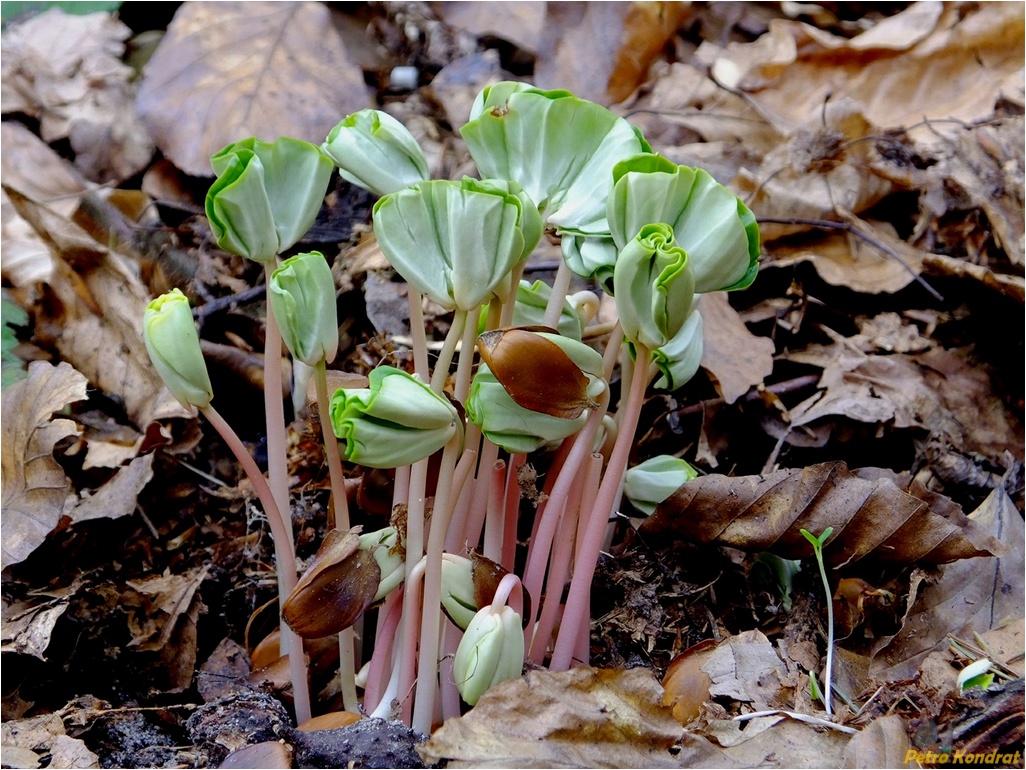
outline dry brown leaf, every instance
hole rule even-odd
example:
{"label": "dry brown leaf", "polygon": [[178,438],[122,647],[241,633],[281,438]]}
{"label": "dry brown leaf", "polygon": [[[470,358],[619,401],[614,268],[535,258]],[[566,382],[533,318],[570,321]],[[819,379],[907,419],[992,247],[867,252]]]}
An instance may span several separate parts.
{"label": "dry brown leaf", "polygon": [[977,452],[995,461],[1000,461],[1005,451],[1022,460],[1022,428],[997,396],[989,375],[957,352],[934,348],[915,355],[867,355],[858,349],[857,341],[838,338],[839,342],[829,346],[812,345],[803,350],[787,354],[787,360],[823,367],[819,386],[824,389],[789,410],[791,426],[807,426],[827,417],[838,415],[868,423],[887,423],[899,428],[921,427],[963,451]]}
{"label": "dry brown leaf", "polygon": [[[69,219],[77,207],[81,194],[87,190],[86,183],[71,165],[20,123],[6,120],[0,128],[3,153],[0,157],[0,173],[4,186],[13,188],[26,197],[45,202],[61,216]],[[2,202],[2,220],[3,276],[17,287],[31,285],[39,281],[48,282],[52,276],[53,260],[44,241],[17,212],[14,205],[4,191]]]}
{"label": "dry brown leaf", "polygon": [[14,190],[7,191],[19,212],[48,243],[57,261],[51,287],[59,301],[61,315],[52,319],[62,330],[55,343],[62,357],[85,375],[93,385],[123,400],[129,418],[141,429],[158,420],[192,418],[190,414],[170,394],[151,364],[142,339],[142,316],[149,299],[148,292],[127,260],[93,240],[84,230],[47,207],[22,196]]}
{"label": "dry brown leaf", "polygon": [[[459,28],[477,37],[496,37],[514,44],[527,54],[536,54],[546,21],[546,2],[515,1],[511,2],[494,3],[472,2],[452,2],[446,1],[434,3],[435,10],[439,18],[449,26]],[[468,120],[464,114],[459,124]]]}
{"label": "dry brown leaf", "polygon": [[50,767],[59,768],[97,768],[101,767],[99,756],[90,751],[83,740],[66,735],[60,735],[54,741],[49,751],[50,757]]}
{"label": "dry brown leaf", "polygon": [[54,445],[62,439],[77,434],[77,426],[71,420],[51,418],[53,414],[64,409],[68,404],[86,399],[87,380],[68,363],[63,362],[55,367],[44,361],[36,361],[29,365],[27,377],[4,390],[2,397],[2,511],[3,518],[2,547],[2,567],[23,561],[58,523],[63,512],[69,483],[62,468],[52,455]]}
{"label": "dry brown leaf", "polygon": [[35,606],[26,606],[22,601],[9,605],[5,601],[3,607],[3,621],[2,642],[0,648],[3,652],[14,652],[31,655],[45,661],[44,653],[49,644],[52,632],[57,621],[67,609],[69,604],[66,597]]}
{"label": "dry brown leaf", "polygon": [[985,3],[974,6],[925,2],[914,5],[850,40],[799,22],[772,20],[769,32],[750,44],[731,44],[726,50],[712,55],[714,76],[727,87],[746,91],[752,104],[785,133],[804,122],[810,114],[818,114],[826,102],[850,98],[863,104],[868,121],[882,127],[908,126],[929,118],[971,121],[989,117],[1000,94],[1022,91],[1023,7],[1021,3]]}
{"label": "dry brown leaf", "polygon": [[5,121],[0,126],[0,135],[4,152],[0,161],[4,185],[15,189],[28,198],[44,203],[57,214],[70,219],[78,206],[81,195],[88,191],[91,187],[69,163],[21,123],[13,121]]}
{"label": "dry brown leaf", "polygon": [[607,90],[615,56],[622,43],[626,20],[631,6],[627,3],[546,3],[545,22],[538,48],[533,82],[540,88],[568,90],[580,98],[607,105],[612,102]]}
{"label": "dry brown leaf", "polygon": [[752,388],[760,386],[773,369],[774,342],[770,339],[753,335],[747,328],[736,311],[730,306],[725,293],[717,292],[703,296],[699,307],[703,317],[704,345],[701,366],[712,374],[716,381],[717,387],[726,403],[733,403]]}
{"label": "dry brown leaf", "polygon": [[760,476],[730,477],[715,475],[700,477],[682,486],[642,523],[639,531],[649,535],[667,535],[699,543],[710,543],[752,551],[770,551],[788,559],[810,557],[813,549],[799,531],[803,528],[817,535],[831,526],[834,531],[824,549],[824,559],[832,566],[852,564],[862,559],[903,564],[934,564],[995,554],[1000,544],[969,519],[949,499],[928,493],[916,484],[903,491],[883,469],[861,469],[850,473],[844,463],[823,463],[803,469],[787,469]]}
{"label": "dry brown leaf", "polygon": [[768,638],[759,630],[749,630],[723,640],[717,647],[701,664],[701,669],[711,678],[710,697],[719,697],[750,704],[757,711],[765,710],[779,703],[781,696],[781,683],[786,674],[786,668]]}
{"label": "dry brown leaf", "polygon": [[[8,749],[19,749],[25,751],[48,751],[58,737],[65,735],[65,728],[61,718],[53,714],[46,714],[19,720],[4,720],[0,727],[0,738],[4,751],[4,765],[9,767]],[[28,767],[39,766],[27,764]],[[24,759],[30,759],[26,754]]]}
{"label": "dry brown leaf", "polygon": [[283,135],[320,144],[334,125],[348,114],[370,105],[361,70],[351,62],[340,34],[332,22],[331,11],[323,3],[225,2],[221,3],[185,3],[179,8],[156,52],[145,67],[137,101],[137,109],[163,153],[188,175],[212,176],[208,158],[228,144],[253,136],[269,142]]}
{"label": "dry brown leaf", "polygon": [[136,458],[118,470],[113,477],[89,495],[83,495],[71,509],[64,513],[75,523],[100,518],[119,518],[133,513],[136,509],[138,496],[142,490],[153,477],[153,454],[148,454]]}
{"label": "dry brown leaf", "polygon": [[891,714],[876,719],[852,738],[845,750],[845,768],[884,768],[919,767],[918,763],[906,761],[906,752],[911,747],[903,719],[896,714]]}
{"label": "dry brown leaf", "polygon": [[128,646],[146,650],[154,650],[162,648],[168,641],[175,625],[188,611],[194,600],[198,589],[207,576],[207,567],[193,569],[184,575],[166,574],[140,580],[126,582],[132,589],[151,598],[148,616],[148,620],[153,620],[154,613],[162,616],[159,627],[147,628],[144,634],[134,636]]}
{"label": "dry brown leaf", "polygon": [[[754,172],[743,168],[734,181],[735,186],[747,205],[762,218],[797,218],[837,220],[841,211],[863,212],[876,204],[894,189],[894,182],[874,170],[879,157],[875,142],[864,140],[876,132],[876,127],[865,118],[860,105],[849,100],[833,101],[794,129],[787,141],[766,154],[760,166]],[[805,230],[807,225],[760,224],[761,239],[766,243],[788,234]]]}
{"label": "dry brown leaf", "polygon": [[662,689],[648,669],[604,670],[581,667],[565,672],[530,671],[521,679],[508,681],[487,691],[475,708],[462,717],[448,720],[418,750],[429,764],[448,758],[448,767],[678,767],[667,750],[680,738],[681,729],[668,708],[661,705]]}
{"label": "dry brown leaf", "polygon": [[[707,70],[688,63],[673,62],[665,74],[653,81],[650,93],[641,96],[632,105],[631,123],[641,129],[651,144],[676,162],[680,162],[674,155],[678,148],[682,128],[695,133],[706,142],[723,142],[723,148],[749,168],[757,168],[763,157],[787,138],[768,121],[757,113],[743,97],[723,88],[709,78]],[[734,174],[723,175],[709,168],[713,176],[724,182],[734,178]]]}
{"label": "dry brown leaf", "polygon": [[118,181],[128,178],[144,168],[152,156],[153,142],[133,110],[133,70],[121,61],[130,29],[108,13],[73,15],[53,8],[12,27],[4,34],[2,76],[3,112],[23,112],[40,120],[40,132],[46,142],[67,138],[76,154],[75,163],[90,179],[101,182]]}
{"label": "dry brown leaf", "polygon": [[732,767],[753,768],[776,764],[794,768],[843,768],[843,755],[850,738],[848,734],[830,729],[825,729],[780,715],[752,719],[744,723],[732,720],[716,720],[698,734],[709,737],[722,747],[719,763],[703,765],[707,767]]}
{"label": "dry brown leaf", "polygon": [[928,654],[947,645],[949,635],[971,640],[974,632],[983,632],[1001,625],[1007,620],[1023,617],[1026,567],[1026,530],[1021,516],[1004,490],[996,489],[970,517],[974,526],[986,532],[1005,545],[1007,549],[1002,555],[964,561],[944,566],[936,576],[925,575],[917,591],[910,592],[909,607],[900,630],[894,637],[881,639],[875,648],[869,673],[881,681],[894,681],[913,677]]}
{"label": "dry brown leaf", "polygon": [[[843,286],[862,293],[894,293],[909,285],[922,271],[924,262],[934,256],[910,246],[899,238],[890,224],[862,222],[860,226],[878,242],[895,251],[902,259],[897,259],[863,238],[848,232],[833,232],[815,240],[797,245],[777,243],[769,251],[770,258],[764,263],[769,267],[788,267],[801,262],[810,261],[824,281],[832,285]],[[828,216],[832,221],[838,218],[832,211]]]}

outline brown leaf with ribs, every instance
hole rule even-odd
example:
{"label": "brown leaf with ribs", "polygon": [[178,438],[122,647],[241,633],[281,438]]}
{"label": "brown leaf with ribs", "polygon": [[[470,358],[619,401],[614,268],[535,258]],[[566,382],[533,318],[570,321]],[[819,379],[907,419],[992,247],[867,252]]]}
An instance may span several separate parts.
{"label": "brown leaf with ribs", "polygon": [[940,564],[971,557],[995,555],[1001,548],[995,539],[977,527],[954,502],[886,469],[870,468],[849,471],[844,463],[835,462],[747,477],[705,476],[686,483],[673,494],[639,527],[642,535],[669,535],[682,540],[721,545],[751,551],[769,551],[786,558],[810,557],[813,550],[800,532],[801,528],[817,534],[832,526],[835,531],[824,548],[824,559],[832,566],[843,566],[863,559],[894,563]]}

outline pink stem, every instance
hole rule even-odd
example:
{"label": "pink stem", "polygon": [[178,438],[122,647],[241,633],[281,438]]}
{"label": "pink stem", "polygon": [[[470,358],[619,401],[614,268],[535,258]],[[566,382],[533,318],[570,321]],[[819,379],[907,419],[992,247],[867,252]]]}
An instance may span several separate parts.
{"label": "pink stem", "polygon": [[510,571],[514,568],[517,540],[517,526],[521,495],[519,480],[519,470],[526,460],[526,455],[521,453],[511,455],[509,471],[506,482],[506,495],[504,503],[504,535],[502,545],[500,564]]}
{"label": "pink stem", "polygon": [[[235,455],[251,482],[265,511],[271,530],[275,551],[279,589],[279,604],[284,603],[298,582],[294,552],[288,536],[290,531],[270,487],[251,454],[231,427],[212,406],[208,406],[199,410],[222,437]],[[299,724],[310,719],[312,715],[306,664],[302,641],[285,622],[280,623],[281,648],[288,655],[297,719]]]}
{"label": "pink stem", "polygon": [[379,704],[386,690],[389,671],[387,665],[391,660],[402,611],[402,590],[397,590],[390,593],[379,611],[374,649],[371,659],[367,685],[365,689],[364,708],[367,713],[374,711]]}
{"label": "pink stem", "polygon": [[493,464],[487,506],[483,547],[483,555],[492,561],[499,562],[501,557],[505,520],[504,510],[506,467],[506,461],[500,458]]}
{"label": "pink stem", "polygon": [[584,426],[578,434],[553,486],[535,535],[532,540],[524,573],[524,587],[537,605],[544,579],[545,567],[548,560],[554,534],[572,484],[585,458],[591,454],[593,441],[609,399],[608,386],[599,398],[599,406],[590,413]]}
{"label": "pink stem", "polygon": [[424,322],[421,292],[408,283],[407,286],[411,335],[413,350],[415,371],[424,382],[428,382],[429,372],[426,334]]}
{"label": "pink stem", "polygon": [[[588,599],[606,524],[620,491],[649,379],[647,364],[642,363],[635,371],[628,397],[623,409],[621,427],[593,508],[588,517],[584,537],[579,544],[578,557],[563,618],[550,665],[551,670],[567,670],[570,666],[578,641],[581,627],[588,622],[590,611]],[[639,362],[649,362],[651,352],[643,346],[637,345],[637,358]]]}
{"label": "pink stem", "polygon": [[551,555],[544,596],[544,601],[539,597],[532,596],[532,600],[541,603],[541,609],[538,620],[533,629],[528,628],[531,633],[528,646],[528,659],[539,665],[543,663],[551,641],[551,637],[562,608],[562,594],[568,572],[573,550],[574,538],[577,522],[575,517],[564,515],[560,521],[557,538],[562,547],[554,550]]}

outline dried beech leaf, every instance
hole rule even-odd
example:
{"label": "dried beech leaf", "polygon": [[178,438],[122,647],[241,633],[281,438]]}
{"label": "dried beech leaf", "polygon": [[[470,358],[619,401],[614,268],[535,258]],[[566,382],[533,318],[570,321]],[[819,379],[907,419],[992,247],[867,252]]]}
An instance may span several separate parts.
{"label": "dried beech leaf", "polygon": [[370,105],[361,70],[349,58],[342,38],[332,21],[330,9],[322,3],[227,2],[182,4],[160,45],[145,68],[136,106],[161,151],[181,169],[194,176],[212,176],[208,158],[228,144],[253,135],[268,142],[284,135],[320,144],[334,125],[348,114]]}
{"label": "dried beech leaf", "polygon": [[153,143],[133,108],[133,70],[122,61],[126,41],[133,34],[129,27],[108,13],[68,14],[57,8],[50,9],[5,31],[3,43],[3,113],[23,112],[37,118],[43,141],[50,142],[67,138],[76,155],[74,163],[92,179],[103,182],[128,178],[144,168],[152,157]]}
{"label": "dried beech leaf", "polygon": [[73,523],[99,518],[119,518],[133,513],[136,507],[138,495],[153,477],[153,462],[155,455],[151,453],[137,457],[117,471],[112,478],[98,488],[90,495],[83,495],[71,510],[67,512]]}
{"label": "dried beech leaf", "polygon": [[903,720],[898,714],[890,714],[874,720],[864,729],[852,737],[845,750],[845,766],[853,768],[880,768],[919,767],[917,762],[906,762],[907,751],[911,746]]}
{"label": "dried beech leaf", "polygon": [[700,307],[705,322],[703,326],[704,340],[703,355],[701,365],[712,374],[716,381],[718,390],[727,404],[732,404],[751,389],[762,385],[766,376],[773,371],[774,342],[770,339],[753,335],[747,328],[736,311],[730,305],[724,292],[716,292],[702,296]]}
{"label": "dried beech leaf", "polygon": [[45,319],[62,330],[55,343],[63,359],[73,364],[93,385],[123,400],[129,417],[141,430],[156,420],[188,418],[193,417],[171,395],[150,362],[142,337],[142,317],[150,296],[130,261],[93,240],[83,229],[50,208],[24,196],[14,189],[6,189],[8,195],[18,211],[48,245],[55,259],[55,269],[50,285],[59,302],[52,303],[53,317]]}
{"label": "dried beech leaf", "polygon": [[938,574],[923,575],[917,590],[910,593],[908,610],[898,633],[892,637],[882,637],[874,646],[869,674],[880,681],[895,681],[915,676],[924,659],[934,650],[947,648],[950,636],[966,639],[1000,625],[1007,619],[1021,618],[1024,614],[1024,565],[1026,542],[1023,519],[1004,489],[998,488],[969,517],[974,524],[1006,545],[1007,549],[999,556],[960,562],[941,567]]}
{"label": "dried beech leaf", "polygon": [[68,481],[62,468],[52,455],[54,444],[78,431],[74,422],[64,419],[51,419],[53,414],[73,402],[85,400],[87,379],[65,361],[55,367],[43,361],[30,363],[27,378],[4,390],[2,400],[2,512],[3,519],[2,556],[3,567],[23,561],[58,523],[63,512],[68,489]]}
{"label": "dried beech leaf", "polygon": [[681,729],[668,708],[662,705],[662,688],[647,669],[604,670],[581,667],[565,672],[531,671],[523,678],[505,682],[487,691],[475,707],[462,717],[447,720],[418,751],[428,764],[449,758],[448,767],[648,767],[680,767],[667,750],[680,738]]}
{"label": "dried beech leaf", "polygon": [[968,122],[989,117],[1002,90],[1021,80],[1023,37],[1023,5],[1018,3],[982,3],[970,9],[933,2],[914,4],[850,40],[796,21],[774,20],[767,33],[752,43],[730,44],[711,66],[714,77],[724,85],[746,92],[753,106],[776,125],[785,129],[821,109],[825,102],[851,98],[864,104],[869,121],[884,127],[911,125],[930,118],[957,119]]}
{"label": "dried beech leaf", "polygon": [[812,548],[800,533],[802,528],[817,534],[832,526],[835,532],[824,548],[824,559],[834,567],[865,559],[902,564],[938,564],[979,556],[991,556],[999,550],[999,543],[965,517],[950,500],[915,487],[905,492],[882,469],[862,469],[851,473],[842,462],[817,464],[803,469],[786,469],[765,475],[740,477],[708,476],[692,480],[678,489],[639,528],[646,535],[668,535],[700,543],[710,543],[752,551],[770,551],[788,559],[812,556]]}
{"label": "dried beech leaf", "polygon": [[8,604],[4,601],[3,610],[3,631],[0,640],[0,651],[32,655],[42,660],[46,660],[44,654],[49,644],[53,629],[59,619],[67,609],[69,604],[67,599],[63,598],[26,609],[23,603]]}

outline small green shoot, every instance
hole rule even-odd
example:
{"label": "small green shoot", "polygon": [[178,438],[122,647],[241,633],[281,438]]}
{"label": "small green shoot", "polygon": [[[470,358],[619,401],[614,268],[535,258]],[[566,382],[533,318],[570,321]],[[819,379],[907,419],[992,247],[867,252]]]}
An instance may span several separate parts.
{"label": "small green shoot", "polygon": [[804,529],[800,530],[802,535],[812,544],[825,591],[828,616],[828,627],[827,656],[824,674],[823,693],[818,693],[818,688],[814,675],[810,673],[810,681],[814,697],[819,695],[827,714],[831,716],[831,689],[834,628],[832,597],[822,553],[823,547],[833,531],[833,527],[828,527],[817,537]]}
{"label": "small green shoot", "polygon": [[993,665],[989,659],[983,658],[975,661],[964,668],[959,674],[957,678],[957,684],[960,694],[964,694],[968,690],[978,686],[986,690],[993,682],[994,678],[994,674],[989,672]]}

